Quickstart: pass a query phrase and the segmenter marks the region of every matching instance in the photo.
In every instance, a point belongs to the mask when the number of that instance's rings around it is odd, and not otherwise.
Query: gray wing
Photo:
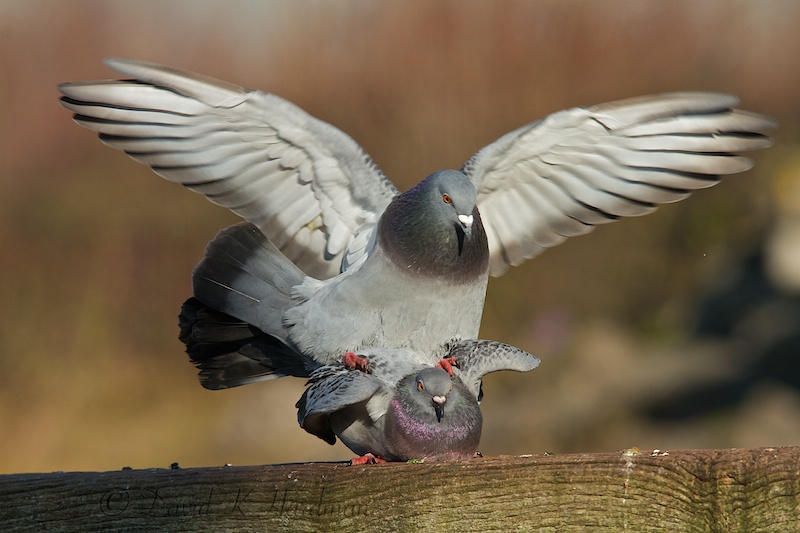
[[[257,226],[291,260],[308,274],[321,279],[336,275],[343,268],[364,256],[378,218],[397,191],[358,144],[340,130],[311,116],[284,99],[185,71],[147,62],[107,58],[106,63],[116,71],[134,79],[130,81],[92,81],[62,84],[59,88],[63,94],[62,105],[75,113],[76,122],[99,133],[103,142],[152,167],[161,176],[205,195],[210,201],[226,207]]]
[[[370,375],[381,380],[389,387],[393,387],[404,377],[411,374],[415,374],[425,367],[431,364],[428,357],[424,357],[420,353],[405,349],[363,348],[358,351],[358,355],[367,359]]]
[[[457,367],[456,372],[478,401],[481,399],[481,381],[484,375],[492,372],[506,370],[525,372],[535,369],[540,365],[540,359],[516,347],[496,341],[482,340],[464,340],[450,343],[446,357],[456,357]]]
[[[336,440],[335,436],[328,422],[328,415],[354,404],[366,401],[384,388],[383,381],[361,371],[348,370],[341,365],[329,365],[319,368],[313,372],[309,381],[310,385],[296,405],[298,409],[298,422],[306,431],[317,436],[330,444],[334,444]]]
[[[742,172],[752,167],[752,161],[732,153],[767,148],[772,141],[761,133],[778,126],[774,119],[731,108],[739,102],[734,96],[709,93],[672,93],[631,99],[584,108],[575,108],[559,112],[507,134],[481,150],[466,163],[462,170],[470,177],[478,192],[478,205],[489,241],[492,276],[501,275],[510,265],[515,266],[572,236],[588,233],[597,225],[614,221],[621,217],[644,215],[655,210],[657,204],[675,202],[688,197],[693,190],[710,187],[718,182],[718,175]]]

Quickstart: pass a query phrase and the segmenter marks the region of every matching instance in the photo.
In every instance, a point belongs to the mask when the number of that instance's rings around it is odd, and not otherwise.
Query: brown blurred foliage
[[[542,357],[542,366],[530,375],[489,376],[485,384],[483,452],[488,454],[615,450],[630,447],[714,447],[800,444],[800,395],[794,382],[761,375],[758,340],[780,332],[798,332],[791,287],[773,291],[784,307],[773,305],[719,335],[698,335],[706,300],[739,275],[746,258],[761,251],[782,211],[774,195],[792,198],[786,210],[798,212],[800,167],[797,157],[800,72],[800,3],[792,1],[497,1],[273,2],[168,0],[131,2],[7,0],[0,4],[0,96],[6,107],[0,122],[0,300],[0,473],[161,466],[177,461],[186,466],[340,459],[351,457],[343,446],[330,447],[296,427],[294,406],[303,382],[288,379],[217,393],[201,389],[176,337],[178,307],[190,293],[190,272],[209,238],[236,217],[105,147],[58,106],[57,82],[112,77],[101,61],[109,55],[167,63],[281,95],[352,135],[403,190],[438,168],[457,168],[475,151],[511,129],[563,108],[671,90],[709,90],[738,94],[745,108],[773,115],[782,121],[775,148],[755,156],[756,169],[642,219],[624,221],[570,241],[491,283],[481,336],[511,342]],[[699,413],[696,398],[676,417],[670,406],[683,391],[714,389],[731,382],[735,399]],[[746,314],[759,295],[726,307]]]

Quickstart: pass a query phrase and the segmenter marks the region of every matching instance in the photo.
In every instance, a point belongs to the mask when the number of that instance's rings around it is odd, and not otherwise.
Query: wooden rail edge
[[[320,531],[448,531],[471,532],[504,531],[767,531],[784,532],[800,531],[800,447],[777,448],[662,451],[488,457],[453,463],[415,463],[348,466],[342,463],[291,464],[259,466],[0,475],[0,531],[199,531],[214,530],[315,532]]]

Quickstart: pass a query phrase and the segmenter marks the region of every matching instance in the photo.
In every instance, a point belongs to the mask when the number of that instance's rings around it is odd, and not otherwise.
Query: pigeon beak
[[[441,422],[443,415],[444,405],[446,402],[446,397],[437,395],[432,398],[437,419],[437,422]]]
[[[459,224],[456,228],[462,231],[457,231],[458,245],[458,255],[460,256],[463,251],[464,240],[470,238],[471,236],[474,219],[473,215],[458,215]]]
[[[473,215],[459,215],[457,217],[466,237],[469,238],[471,235],[474,218]]]

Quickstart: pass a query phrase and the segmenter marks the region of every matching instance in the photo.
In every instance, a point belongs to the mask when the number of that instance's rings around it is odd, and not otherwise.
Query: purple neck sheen
[[[430,442],[455,443],[466,439],[471,435],[472,426],[463,423],[459,424],[448,423],[446,414],[444,420],[440,423],[425,421],[413,416],[408,409],[403,409],[402,403],[395,397],[391,402],[390,406],[397,424],[398,431],[410,441],[423,442]],[[467,422],[465,419],[460,422]]]

